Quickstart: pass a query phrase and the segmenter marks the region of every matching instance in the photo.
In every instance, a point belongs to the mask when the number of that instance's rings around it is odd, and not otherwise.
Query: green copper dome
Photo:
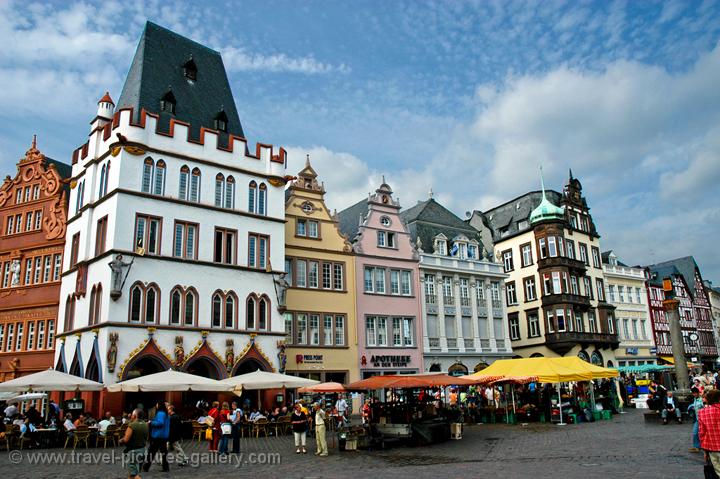
[[[544,181],[542,177],[542,167],[541,169],[542,200],[539,205],[531,212],[529,220],[531,224],[534,224],[541,221],[550,220],[563,220],[565,216],[563,208],[556,206],[548,200],[545,194]]]

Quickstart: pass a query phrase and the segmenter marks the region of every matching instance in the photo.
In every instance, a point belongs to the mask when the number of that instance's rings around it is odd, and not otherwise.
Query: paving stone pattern
[[[463,439],[426,447],[399,447],[382,451],[341,452],[332,448],[329,457],[315,457],[314,438],[308,437],[308,454],[295,454],[292,436],[242,439],[243,460],[247,462],[249,453],[279,453],[279,464],[245,464],[239,467],[229,464],[202,464],[197,467],[180,467],[173,464],[169,473],[163,473],[157,464],[142,478],[209,478],[214,479],[246,477],[261,479],[278,477],[286,479],[301,478],[439,478],[554,478],[702,478],[702,455],[689,453],[691,424],[645,424],[641,411],[630,410],[627,414],[616,416],[612,420],[587,424],[560,426],[546,424],[514,425],[478,425],[465,427]],[[11,455],[2,450],[0,457],[1,479],[14,478],[127,478],[121,464],[56,464],[28,465],[26,456],[20,465],[11,463]],[[183,444],[188,454],[206,452],[208,444],[187,441]],[[60,448],[43,452],[63,452]],[[91,448],[88,453],[104,452]],[[119,456],[121,449],[117,448],[114,453]]]

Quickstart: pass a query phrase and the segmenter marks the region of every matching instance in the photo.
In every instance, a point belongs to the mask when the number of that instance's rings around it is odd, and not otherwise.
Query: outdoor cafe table
[[[57,428],[39,428],[35,430],[39,443],[41,447],[51,447],[55,446],[57,442],[58,430]]]

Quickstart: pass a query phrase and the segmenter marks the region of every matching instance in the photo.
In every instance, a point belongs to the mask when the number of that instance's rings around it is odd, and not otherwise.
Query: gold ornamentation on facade
[[[183,336],[175,336],[175,344],[174,353],[175,359],[174,363],[177,368],[184,363],[185,357],[183,342],[184,341]]]
[[[119,338],[119,334],[116,332],[111,332],[108,336],[109,345],[106,358],[108,370],[111,374],[114,371],[116,365],[117,357],[117,342]]]
[[[130,352],[120,367],[118,374],[118,378],[121,379],[123,375],[124,371],[126,367],[132,359],[146,347],[151,341],[156,343],[155,345],[160,353],[167,359],[169,363],[173,363],[171,356],[162,348],[151,338],[146,339],[148,340],[143,341],[140,345]]]

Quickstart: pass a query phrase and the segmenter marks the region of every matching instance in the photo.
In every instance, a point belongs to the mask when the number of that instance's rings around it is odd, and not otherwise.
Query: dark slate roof
[[[47,166],[54,165],[57,171],[61,178],[66,179],[72,177],[72,166],[66,163],[58,161],[48,157],[45,157],[45,162]]]
[[[168,132],[170,117],[190,123],[191,137],[197,140],[201,127],[214,128],[215,119],[222,108],[227,116],[227,132],[244,138],[243,131],[220,53],[151,22],[147,22],[125,82],[116,109],[134,107],[134,121],[139,121],[141,108],[160,115],[160,131]],[[160,100],[170,89],[176,101],[176,111],[174,115],[160,111]],[[191,58],[197,67],[197,81],[189,81],[184,74],[184,66]],[[227,134],[221,133],[220,144],[227,145]]]
[[[678,274],[682,275],[688,288],[690,288],[692,294],[694,295],[696,286],[695,275],[697,264],[692,256],[688,256],[680,258],[656,264],[649,266],[650,270],[657,273],[660,278],[674,274]]]
[[[465,222],[435,200],[429,199],[401,212],[400,216],[406,223],[413,242],[419,237],[424,251],[433,252],[434,238],[442,232],[451,242],[457,236],[462,234],[470,240],[475,239],[478,243],[478,249],[482,252],[482,244],[479,232]]]
[[[364,199],[357,203],[339,212],[338,211],[339,227],[342,233],[346,235],[351,242],[357,236],[359,229],[359,221],[360,216],[365,217],[368,211],[368,200]]]
[[[507,234],[503,238],[516,235],[530,228],[529,219],[531,213],[540,203],[542,199],[542,191],[532,191],[499,206],[481,213],[484,217],[484,223],[492,230],[493,240],[497,241],[501,239],[501,235],[500,231],[507,227]],[[549,201],[557,206],[562,206],[562,197],[561,193],[551,190],[546,190],[546,195]],[[518,223],[523,220],[528,221],[528,225],[526,229],[520,231],[518,227]]]

